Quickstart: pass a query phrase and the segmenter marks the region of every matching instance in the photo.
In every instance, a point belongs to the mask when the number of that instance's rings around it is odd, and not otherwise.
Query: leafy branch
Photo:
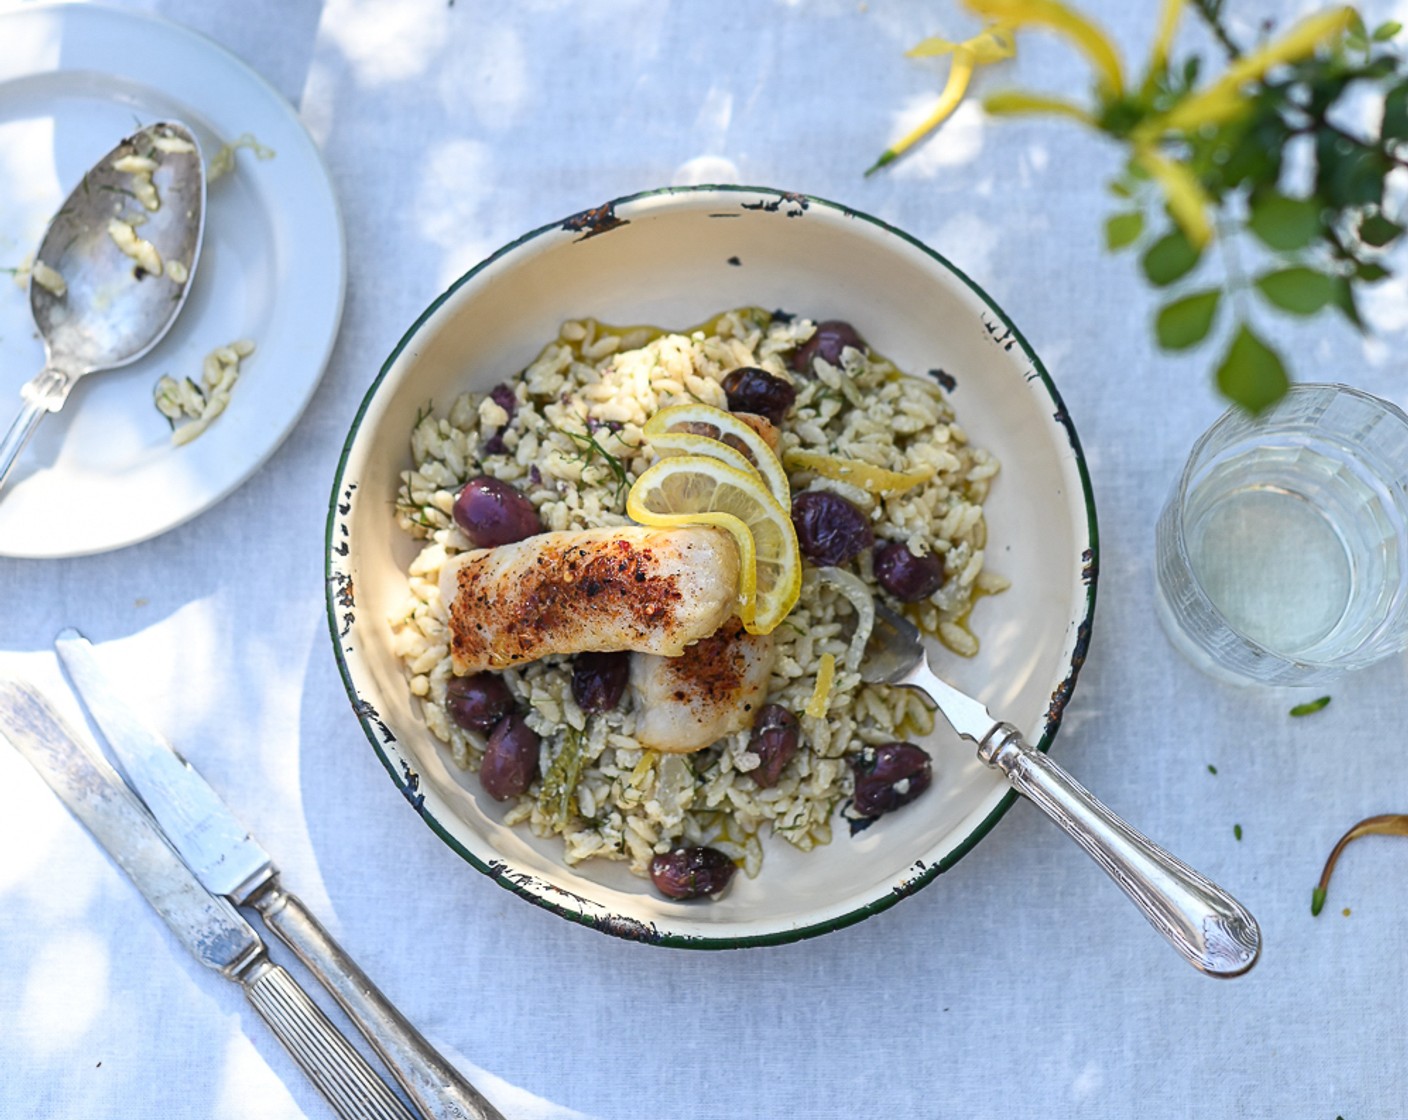
[[[1116,48],[1101,27],[1058,0],[965,0],[966,7],[1009,33],[1040,29],[1062,36],[1088,59],[1094,75],[1092,98],[1086,103],[1018,90],[985,99],[987,111],[1000,115],[1054,115],[1085,124],[1124,149],[1124,167],[1109,186],[1118,206],[1104,223],[1107,249],[1134,253],[1144,279],[1165,297],[1154,319],[1154,338],[1167,351],[1191,351],[1218,334],[1223,349],[1215,364],[1216,385],[1224,395],[1255,413],[1276,402],[1290,384],[1285,359],[1267,337],[1266,317],[1310,318],[1324,312],[1338,313],[1363,331],[1357,294],[1391,275],[1387,255],[1403,238],[1408,221],[1386,200],[1385,179],[1408,165],[1408,68],[1392,43],[1402,27],[1390,21],[1370,31],[1353,9],[1341,6],[1308,17],[1263,45],[1237,43],[1222,19],[1222,0],[1165,0],[1142,79],[1130,84]],[[1205,59],[1196,54],[1174,58],[1174,40],[1185,3],[1190,3],[1228,56],[1223,72],[1204,82]],[[1383,110],[1377,133],[1356,133],[1336,118],[1347,96],[1366,90],[1382,98]]]

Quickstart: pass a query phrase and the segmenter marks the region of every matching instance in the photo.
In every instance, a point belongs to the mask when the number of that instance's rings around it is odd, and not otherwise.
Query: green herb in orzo
[[[1320,697],[1315,700],[1296,705],[1290,709],[1289,715],[1293,717],[1300,717],[1315,713],[1326,707],[1332,701],[1329,695]]]

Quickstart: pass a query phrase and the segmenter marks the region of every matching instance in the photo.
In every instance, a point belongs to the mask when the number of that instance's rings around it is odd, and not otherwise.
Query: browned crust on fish
[[[505,602],[502,574],[488,550],[468,556],[457,573],[457,591],[449,607],[452,658],[458,673],[478,667],[500,669],[531,661],[552,652],[557,637],[564,632],[590,630],[597,622],[615,638],[599,648],[658,649],[662,636],[688,627],[681,616],[686,605],[679,566],[660,565],[652,548],[625,538],[604,544],[546,547],[520,573],[509,604]]]

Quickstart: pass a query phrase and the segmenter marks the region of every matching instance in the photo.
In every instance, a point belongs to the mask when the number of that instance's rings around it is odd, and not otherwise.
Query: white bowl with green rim
[[[462,276],[419,317],[387,359],[353,422],[336,475],[327,528],[327,604],[336,657],[357,717],[397,788],[432,829],[471,865],[522,897],[576,922],[625,938],[678,947],[727,948],[788,942],[840,928],[886,909],[948,870],[996,824],[1016,795],[942,724],[922,743],[934,758],[934,783],[921,798],[853,836],[838,815],[831,844],[803,853],[779,838],[767,838],[762,871],[752,880],[740,874],[717,900],[671,901],[615,861],[565,865],[561,843],[502,823],[507,807],[483,794],[474,775],[460,771],[421,719],[393,645],[389,619],[406,598],[405,570],[421,545],[399,530],[392,513],[401,472],[410,468],[409,432],[427,401],[448,402],[465,390],[485,391],[524,368],[569,317],[676,328],[704,321],[721,310],[748,305],[852,322],[871,345],[909,373],[944,373],[961,426],[1003,464],[986,503],[988,567],[1011,580],[1011,589],[979,602],[970,622],[982,645],[971,660],[940,653],[936,667],[1045,750],[1051,745],[1086,653],[1095,602],[1098,537],[1089,480],[1076,434],[1053,382],[1014,325],[985,293],[937,252],[877,219],[817,198],[752,187],[691,187],[646,191],[527,233]]]

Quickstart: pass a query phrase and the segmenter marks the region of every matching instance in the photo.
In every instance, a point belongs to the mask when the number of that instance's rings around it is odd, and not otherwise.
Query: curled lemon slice
[[[813,694],[804,710],[807,715],[817,719],[826,715],[835,676],[835,656],[830,653],[823,653],[820,660]]]
[[[849,459],[801,449],[793,449],[784,453],[783,460],[788,468],[794,470],[809,470],[825,478],[846,482],[859,487],[872,494],[894,494],[903,492],[934,478],[935,470],[931,467],[922,467],[903,472],[892,471],[860,460]]]
[[[660,457],[682,454],[710,454],[736,467],[736,460],[720,455],[698,442],[704,440],[737,453],[762,477],[773,497],[785,508],[790,508],[790,490],[785,470],[770,446],[756,428],[738,416],[706,404],[692,403],[668,407],[655,413],[642,428],[643,435]]]
[[[660,528],[691,524],[711,524],[732,533],[740,552],[739,616],[748,633],[769,634],[796,604],[801,590],[801,559],[795,530],[789,514],[755,472],[744,472],[709,456],[683,454],[666,457],[638,476],[627,497],[627,514],[641,525]]]

